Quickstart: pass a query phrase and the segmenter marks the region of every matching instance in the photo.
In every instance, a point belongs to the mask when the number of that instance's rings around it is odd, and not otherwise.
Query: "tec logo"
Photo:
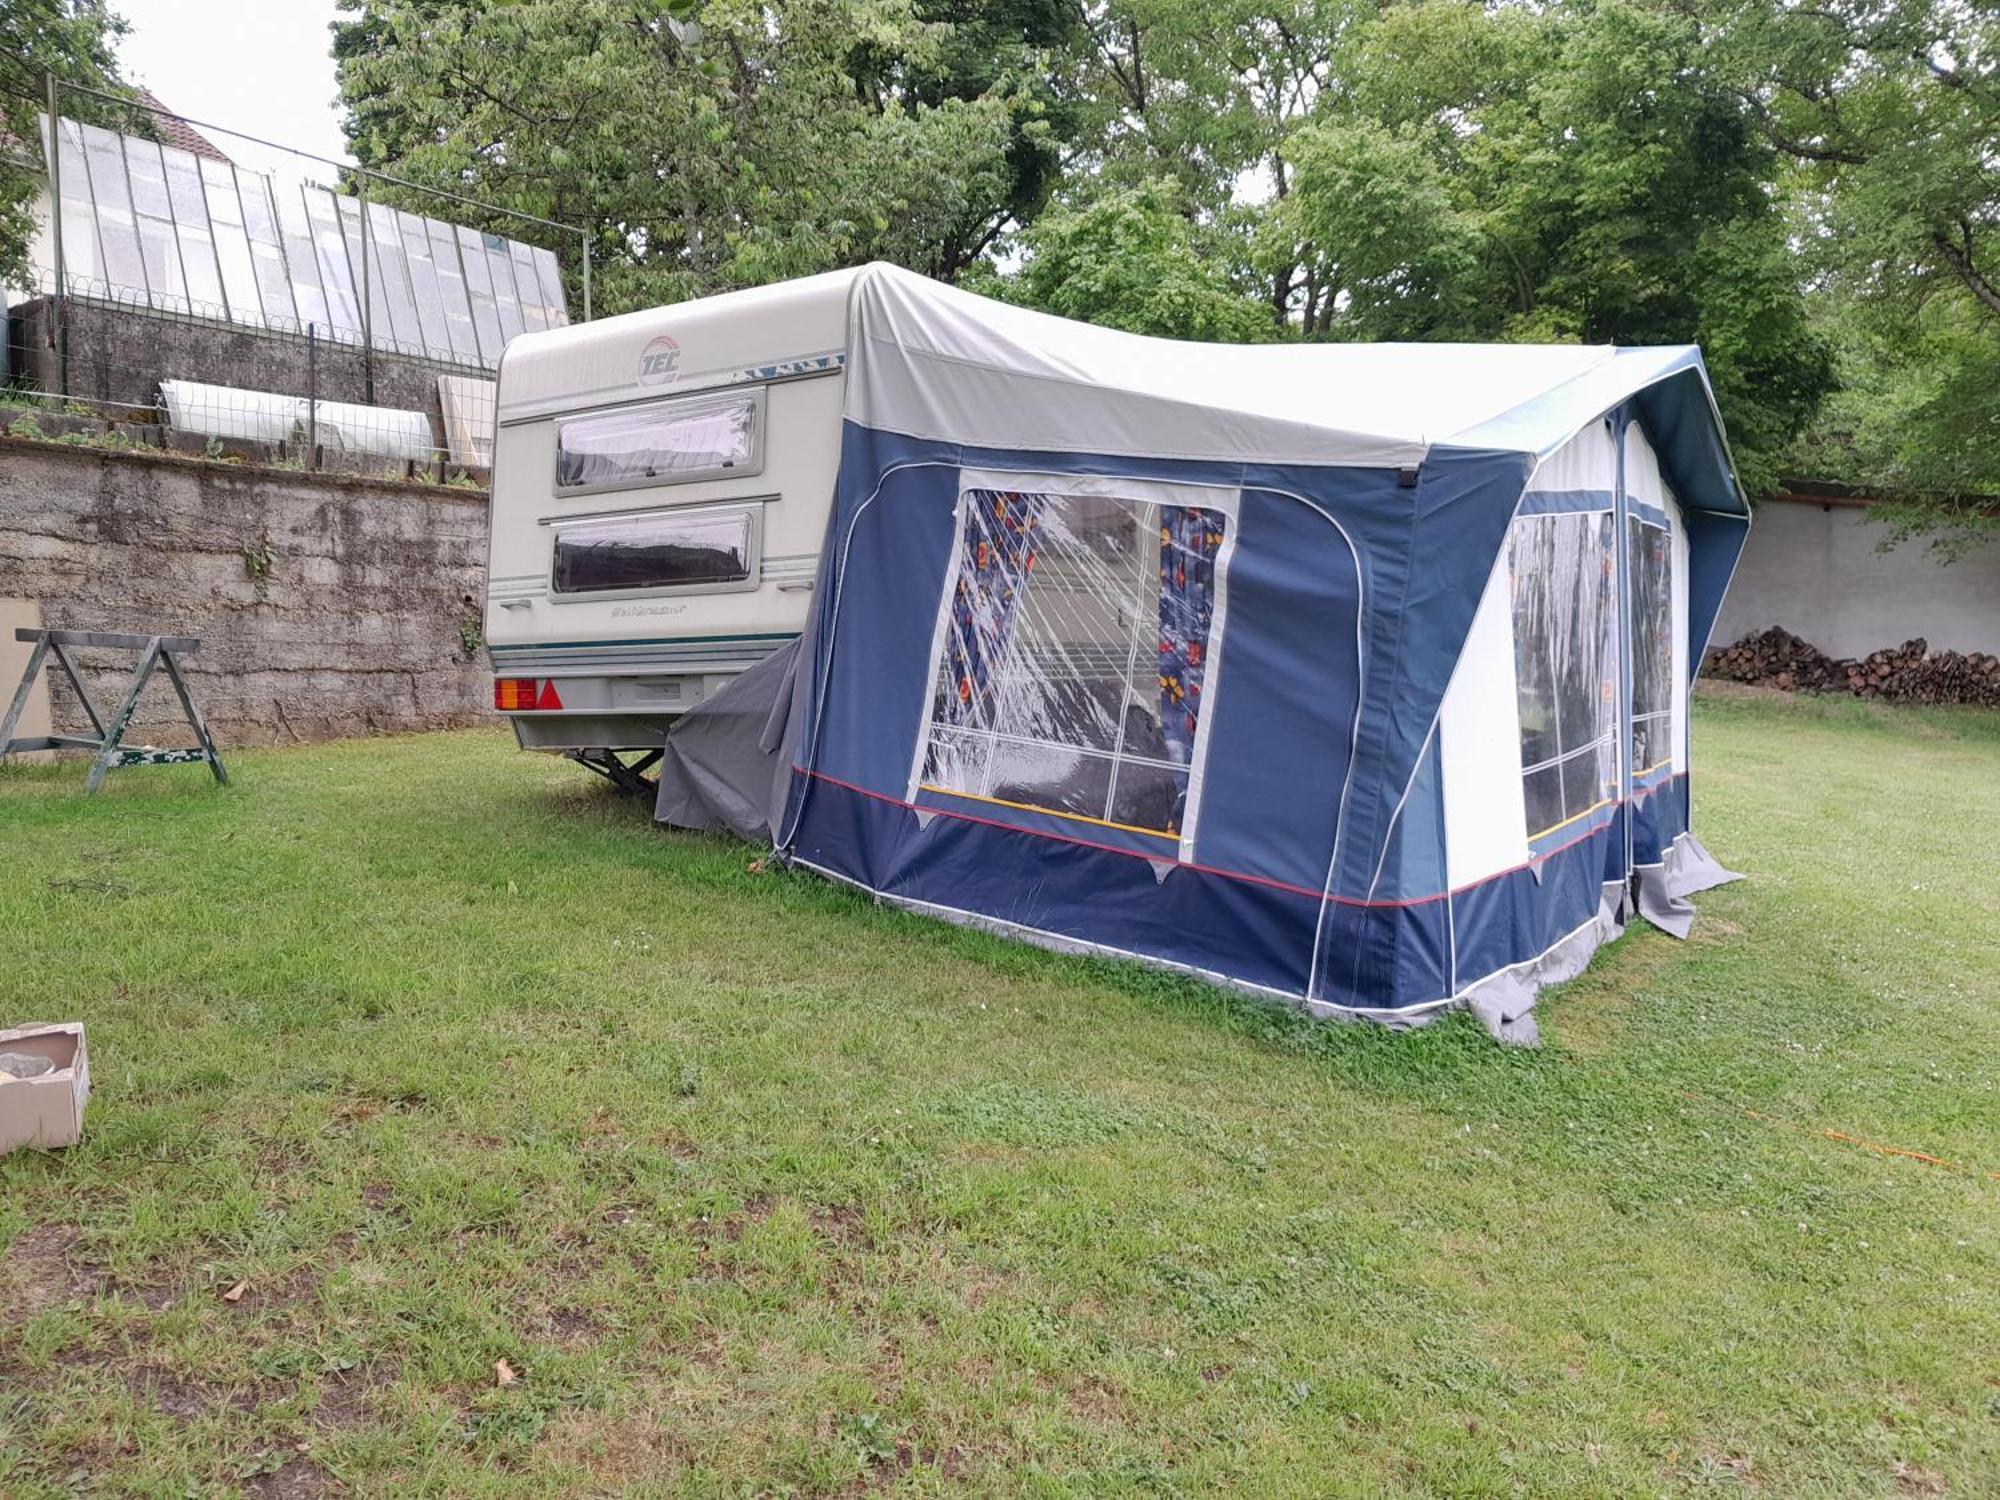
[[[679,346],[673,338],[663,335],[651,340],[640,353],[638,382],[644,385],[660,385],[670,383],[678,378],[681,353]]]

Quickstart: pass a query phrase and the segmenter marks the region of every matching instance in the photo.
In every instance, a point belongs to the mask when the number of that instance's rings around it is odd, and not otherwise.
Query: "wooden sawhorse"
[[[137,765],[207,763],[218,783],[227,784],[227,775],[206,725],[192,699],[175,658],[199,650],[201,641],[193,637],[56,630],[16,629],[16,640],[34,643],[28,664],[0,727],[0,761],[12,753],[62,749],[90,749],[97,753],[86,784],[86,795],[97,792],[109,770]],[[15,739],[14,732],[36,680],[51,656],[66,674],[97,736],[60,735]],[[121,741],[148,681],[157,667],[163,666],[198,741],[197,748],[161,750],[150,747],[125,747]],[[135,651],[140,654],[128,691],[109,722],[101,716],[85,688],[69,650],[73,648]]]

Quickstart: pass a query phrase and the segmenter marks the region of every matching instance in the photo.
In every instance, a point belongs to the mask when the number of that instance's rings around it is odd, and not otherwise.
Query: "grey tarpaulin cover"
[[[667,738],[660,770],[656,818],[675,827],[706,831],[727,828],[748,841],[768,843],[785,801],[792,761],[788,732],[801,640],[794,638],[679,719]]]

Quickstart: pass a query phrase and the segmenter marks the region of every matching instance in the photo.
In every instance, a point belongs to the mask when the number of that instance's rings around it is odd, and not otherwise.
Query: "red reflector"
[[[540,693],[534,704],[534,709],[542,711],[563,709],[563,705],[553,680],[544,680]]]

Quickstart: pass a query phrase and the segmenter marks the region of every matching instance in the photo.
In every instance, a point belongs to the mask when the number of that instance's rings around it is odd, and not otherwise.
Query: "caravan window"
[[[632,517],[616,517],[557,525],[555,533],[552,587],[557,595],[686,588],[753,587],[757,568],[757,511],[736,507],[725,511],[683,511]]]
[[[1607,511],[1528,516],[1514,522],[1509,552],[1524,790],[1530,842],[1566,829],[1614,799],[1618,780],[1616,699],[1617,601],[1612,519]]]
[[[560,492],[753,476],[762,471],[764,391],[760,388],[744,393],[698,395],[564,422],[558,427],[556,487]]]
[[[956,566],[943,601],[929,730],[921,755],[919,784],[925,789],[1179,840],[1191,822],[1205,694],[1212,687],[1223,548],[1229,523],[1222,511],[1107,496],[969,489],[963,494]]]

